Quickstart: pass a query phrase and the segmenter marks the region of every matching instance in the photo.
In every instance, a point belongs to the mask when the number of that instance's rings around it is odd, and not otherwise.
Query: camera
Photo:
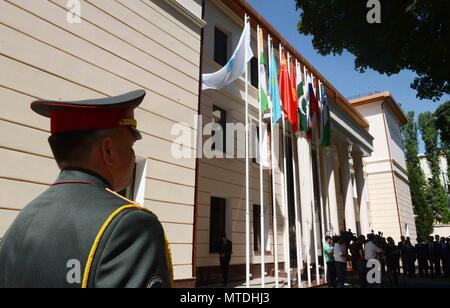
[[[368,240],[373,242],[376,246],[380,247],[384,246],[385,241],[382,232],[379,232],[376,234],[375,235],[374,230],[371,230],[372,233],[368,235]]]
[[[356,236],[356,234],[351,231],[351,229],[347,230],[349,231],[341,231],[340,239],[341,238],[343,240],[347,247],[350,247],[350,245],[352,241]]]

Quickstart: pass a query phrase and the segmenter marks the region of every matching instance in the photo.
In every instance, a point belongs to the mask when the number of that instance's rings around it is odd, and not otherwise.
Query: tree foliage
[[[440,181],[441,170],[440,169],[440,156],[441,150],[438,143],[438,130],[435,124],[434,118],[434,114],[430,112],[425,112],[419,115],[419,126],[425,146],[427,160],[431,171],[432,177],[429,182],[427,194],[427,199],[432,208],[436,221],[442,223],[448,223],[449,221],[450,215],[448,207],[448,200],[446,192]]]
[[[420,166],[420,161],[418,156],[419,152],[418,147],[418,131],[414,116],[414,112],[408,112],[408,123],[403,129],[403,139],[407,168],[410,184],[410,188],[413,208],[416,216],[416,224],[417,234],[420,239],[425,240],[433,231],[434,216],[430,206],[428,205],[426,196],[427,188],[427,182],[424,173]]]
[[[439,130],[442,144],[442,150],[444,151],[447,161],[447,175],[450,180],[450,101],[438,107],[435,113],[435,120],[436,126]]]
[[[436,126],[439,130],[442,143],[449,147],[450,143],[450,101],[448,102],[443,104],[436,110],[435,115],[435,120]]]
[[[368,0],[349,1],[345,0],[296,0],[297,8],[300,12],[300,20],[298,26],[298,30],[301,34],[313,36],[313,46],[321,55],[342,54],[345,49],[355,56],[355,68],[361,72],[371,68],[380,73],[389,75],[396,74],[405,69],[414,71],[418,76],[410,86],[417,91],[418,98],[438,100],[445,94],[450,93],[450,0],[403,0],[399,1],[387,0],[380,0],[381,6],[381,24],[368,24],[367,17],[370,10],[367,6]]]

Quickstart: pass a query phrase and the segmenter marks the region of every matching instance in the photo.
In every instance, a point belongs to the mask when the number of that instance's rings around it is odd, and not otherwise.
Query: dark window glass
[[[219,64],[223,66],[227,65],[228,57],[227,53],[228,47],[228,38],[226,34],[222,31],[216,27],[215,29],[214,44],[214,61]]]
[[[227,115],[226,111],[214,105],[213,108],[213,123],[216,123],[220,125],[223,135],[223,142],[221,150],[215,143],[213,146],[213,150],[217,150],[226,153],[226,127]],[[215,133],[213,130],[213,135],[214,137]]]
[[[221,236],[225,234],[226,228],[225,224],[226,220],[226,200],[221,198],[211,197],[210,212],[210,231],[209,246],[210,253],[218,253],[219,251]]]
[[[260,251],[261,243],[261,224],[260,219],[261,213],[261,209],[260,205],[255,204],[253,207],[253,218],[254,246],[254,251]]]
[[[254,56],[251,60],[250,65],[251,79],[250,81],[252,86],[253,86],[256,88],[260,87],[259,86],[258,84],[259,78],[258,70],[259,72],[258,65],[258,59],[255,57]]]
[[[253,164],[259,165],[260,159],[260,146],[259,141],[260,143],[259,136],[259,126],[255,125],[252,125],[251,129],[252,128],[250,136],[251,139],[249,140],[253,140],[251,145],[253,145],[253,153],[251,152],[249,153],[254,154],[252,160]]]

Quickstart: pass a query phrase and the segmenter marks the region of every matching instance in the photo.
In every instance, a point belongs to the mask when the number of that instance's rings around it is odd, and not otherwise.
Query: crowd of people
[[[384,238],[382,233],[356,237],[350,232],[344,232],[339,236],[334,237],[326,236],[324,247],[324,258],[327,265],[327,276],[328,286],[332,288],[344,288],[347,282],[347,274],[350,270],[356,277],[361,288],[380,286],[384,283],[388,283],[393,287],[398,287],[400,274],[406,279],[415,278],[417,274],[421,277],[445,277],[450,278],[450,237],[430,236],[426,241],[417,239],[417,244],[413,245],[410,238],[402,236],[401,241],[396,244],[392,237]],[[370,279],[372,274],[381,276],[381,281]],[[379,273],[374,273],[373,269]]]

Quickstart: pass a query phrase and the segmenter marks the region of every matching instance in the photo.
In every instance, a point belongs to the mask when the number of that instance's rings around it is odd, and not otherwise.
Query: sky
[[[450,100],[450,95],[445,96],[438,102],[434,102],[427,100],[419,100],[416,96],[416,91],[409,86],[417,75],[412,71],[403,71],[399,74],[390,76],[382,75],[375,71],[369,70],[362,74],[355,70],[354,61],[355,57],[348,53],[344,53],[340,56],[321,56],[314,49],[312,43],[312,36],[306,36],[302,35],[297,32],[297,26],[300,16],[299,12],[295,10],[295,0],[248,0],[249,3],[293,46],[329,81],[347,98],[378,92],[390,91],[398,103],[400,103],[405,112],[411,111],[415,111],[417,117],[419,113],[427,111],[434,111],[443,103]],[[424,146],[422,141],[420,147],[420,152],[424,152]]]

